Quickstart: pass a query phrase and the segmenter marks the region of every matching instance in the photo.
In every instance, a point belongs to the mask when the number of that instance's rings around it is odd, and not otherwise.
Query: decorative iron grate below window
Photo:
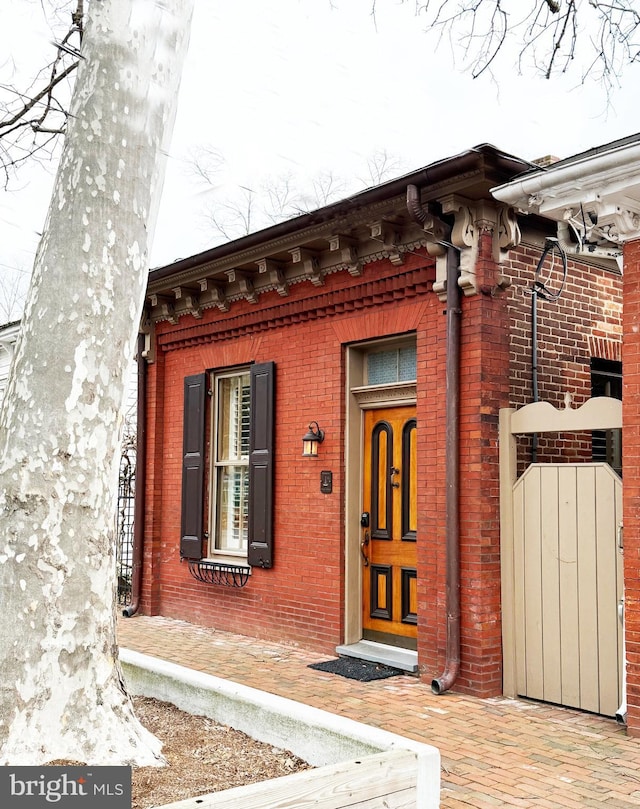
[[[246,566],[233,565],[205,560],[189,560],[188,564],[191,575],[197,580],[204,583],[240,588],[246,585],[248,581],[250,573],[250,568]]]

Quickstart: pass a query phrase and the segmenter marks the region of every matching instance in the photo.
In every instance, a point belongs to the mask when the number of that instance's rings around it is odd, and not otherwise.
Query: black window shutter
[[[202,558],[204,475],[205,436],[205,417],[207,386],[207,373],[185,377],[184,384],[183,448],[181,533],[180,552],[181,558],[196,559]]]
[[[266,568],[271,568],[273,564],[273,471],[274,437],[275,375],[275,363],[270,362],[250,366],[251,394],[251,413],[249,477],[248,528],[248,561],[250,565]]]

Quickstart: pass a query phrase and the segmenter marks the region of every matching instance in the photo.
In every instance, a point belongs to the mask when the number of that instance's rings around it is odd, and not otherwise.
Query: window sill
[[[197,580],[203,583],[237,588],[244,587],[247,583],[252,569],[248,565],[240,564],[234,565],[227,562],[221,562],[209,560],[189,560],[188,564],[191,575]]]

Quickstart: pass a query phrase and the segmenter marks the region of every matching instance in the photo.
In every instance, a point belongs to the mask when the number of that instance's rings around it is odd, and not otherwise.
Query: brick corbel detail
[[[305,279],[311,282],[314,286],[319,287],[324,285],[324,279],[320,267],[319,253],[303,247],[297,247],[289,251],[294,265],[301,265],[303,270],[303,275]]]
[[[329,249],[335,262],[325,272],[330,272],[343,270],[347,270],[351,276],[356,277],[362,275],[362,262],[359,258],[358,253],[358,244],[357,240],[350,237],[339,234],[335,234],[328,239]]]
[[[404,262],[404,248],[400,246],[401,236],[396,230],[393,224],[384,220],[379,220],[369,224],[370,236],[372,240],[379,242],[382,246],[382,252],[373,254],[377,258],[387,258],[395,266],[401,266]]]
[[[192,289],[179,286],[173,289],[176,301],[183,300],[187,308],[187,313],[191,314],[194,318],[198,319],[202,317],[202,310],[198,292]]]
[[[265,257],[257,262],[259,273],[269,278],[271,286],[281,297],[287,297],[289,294],[289,286],[282,266],[278,263]]]
[[[159,312],[159,318],[157,319],[165,320],[174,325],[178,324],[178,316],[176,316],[174,299],[170,299],[168,296],[152,293],[149,297],[151,306]]]
[[[465,296],[475,295],[484,287],[495,289],[504,288],[506,282],[499,270],[500,265],[506,260],[509,250],[516,247],[520,241],[520,232],[515,213],[513,209],[501,204],[483,200],[472,201],[457,195],[449,195],[439,200],[444,214],[454,215],[454,222],[450,237],[451,243],[459,250],[460,260],[460,271],[459,284]],[[479,262],[485,242],[483,235],[490,234],[491,258],[497,270],[494,278],[481,277]],[[446,256],[439,256],[436,263],[437,275],[434,289],[442,301],[446,300]]]
[[[338,292],[321,292],[299,301],[282,300],[279,305],[217,320],[184,328],[173,329],[158,336],[158,347],[164,351],[169,351],[214,340],[219,341],[229,340],[289,325],[397,302],[428,293],[432,289],[433,271],[431,267],[419,267],[377,281],[361,282]]]
[[[215,305],[223,312],[227,312],[230,307],[225,294],[223,286],[207,278],[199,279],[200,290],[201,288],[200,301],[202,306],[210,306]]]
[[[239,292],[239,295],[252,304],[257,304],[258,300],[258,296],[254,288],[252,276],[247,273],[245,273],[236,269],[233,269],[225,272],[231,284],[236,284]]]

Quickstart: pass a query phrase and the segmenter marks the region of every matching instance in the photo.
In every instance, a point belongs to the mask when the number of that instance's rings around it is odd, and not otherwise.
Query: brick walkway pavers
[[[327,658],[314,652],[217,631],[159,617],[136,616],[118,621],[119,645],[339,714],[439,747],[442,758],[442,809],[491,809],[502,806],[545,809],[580,809],[606,806],[612,809],[640,806],[640,739],[630,738],[615,720],[538,703],[500,698],[481,700],[450,692],[436,697],[427,685],[408,675],[364,683],[309,669],[308,665]]]

